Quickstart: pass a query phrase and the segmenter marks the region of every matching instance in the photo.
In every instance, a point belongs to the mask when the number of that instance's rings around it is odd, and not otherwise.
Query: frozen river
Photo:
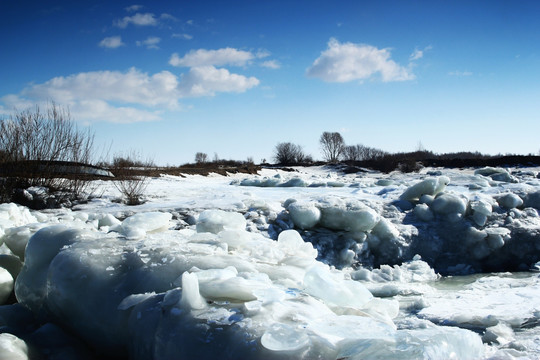
[[[9,303],[15,293],[18,303],[0,306],[0,348],[17,358],[88,358],[99,357],[139,359],[203,358],[258,359],[392,359],[529,359],[540,358],[540,279],[536,268],[540,258],[540,182],[537,168],[517,169],[486,168],[475,170],[424,169],[414,174],[364,172],[346,175],[333,168],[316,167],[287,172],[266,168],[258,175],[161,177],[150,180],[144,205],[127,206],[117,201],[120,195],[111,182],[95,182],[95,198],[74,208],[36,212],[11,204],[0,205],[0,298]]]

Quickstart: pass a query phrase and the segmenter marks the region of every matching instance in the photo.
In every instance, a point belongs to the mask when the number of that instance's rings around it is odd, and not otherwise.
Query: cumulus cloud
[[[102,40],[99,44],[100,47],[109,48],[114,49],[125,45],[122,41],[121,36],[114,36],[110,37],[107,37]]]
[[[18,94],[10,94],[0,99],[0,110],[19,108],[23,109],[36,105],[43,105],[51,101],[69,107],[74,118],[84,122],[105,121],[123,123],[160,120],[162,110],[181,111],[180,99],[187,97],[213,96],[220,92],[229,92],[240,93],[259,85],[259,79],[232,73],[225,69],[218,69],[212,66],[192,67],[188,72],[180,77],[168,71],[162,71],[151,75],[132,68],[125,72],[115,71],[102,71],[86,72],[53,78],[43,83],[30,85]]]
[[[337,39],[331,38],[328,44],[328,48],[322,52],[320,57],[316,59],[312,65],[307,71],[307,76],[321,79],[327,82],[347,82],[357,80],[361,81],[372,77],[379,73],[383,82],[402,81],[411,80],[415,78],[414,74],[406,67],[400,65],[390,59],[390,51],[387,49],[379,49],[370,45],[349,43],[340,43]]]
[[[142,41],[138,41],[136,42],[137,46],[145,46],[149,49],[159,49],[159,48],[158,44],[161,42],[161,38],[157,37],[148,37],[148,38]]]
[[[169,65],[180,67],[223,66],[228,65],[239,66],[243,66],[255,58],[255,56],[252,52],[235,49],[229,47],[216,50],[208,50],[204,49],[192,50],[182,57],[180,57],[177,53],[173,53],[169,61]]]
[[[191,68],[189,72],[183,76],[181,83],[179,88],[183,96],[199,97],[200,96],[214,96],[216,92],[235,92],[240,93],[258,85],[260,81],[254,77],[247,77],[242,75],[230,73],[227,69],[218,69],[210,65]]]
[[[114,22],[114,25],[120,28],[125,28],[131,24],[138,26],[158,26],[158,21],[153,13],[137,13],[132,16],[126,16],[123,18]]]

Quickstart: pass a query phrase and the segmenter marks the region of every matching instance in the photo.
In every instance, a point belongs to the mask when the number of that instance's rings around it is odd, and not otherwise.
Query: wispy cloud
[[[207,49],[192,50],[182,57],[180,57],[177,53],[173,53],[169,61],[169,65],[180,67],[218,66],[224,66],[228,65],[237,66],[244,66],[256,56],[251,52],[228,47],[216,50],[205,50]]]
[[[98,45],[101,47],[114,49],[125,45],[122,41],[121,36],[110,36],[112,37],[107,37],[100,41]]]
[[[135,12],[140,10],[144,7],[141,5],[132,5],[127,7],[124,9],[128,12]]]
[[[378,73],[381,77],[383,82],[403,81],[415,79],[415,77],[408,67],[401,66],[394,61],[390,59],[390,51],[387,49],[379,49],[371,45],[348,43],[341,43],[332,37],[328,43],[328,48],[322,52],[320,57],[316,59],[312,65],[307,71],[307,76],[321,79],[327,82],[347,82],[357,80],[361,81],[372,77]]]
[[[176,34],[172,34],[173,39],[174,38],[177,38],[186,40],[190,40],[193,39],[193,36],[189,34],[185,33],[174,33]]]
[[[472,76],[473,74],[472,72],[468,71],[461,71],[457,70],[455,71],[449,72],[448,75],[453,76],[459,77],[463,77]]]
[[[144,46],[149,49],[159,49],[159,48],[158,44],[161,42],[161,38],[157,37],[148,37],[148,38],[142,41],[137,41],[136,44],[138,46]]]
[[[158,26],[158,21],[153,13],[137,13],[132,16],[126,16],[119,20],[114,20],[114,25],[120,28],[125,28],[131,24],[138,26]]]
[[[268,60],[261,63],[262,68],[263,67],[271,69],[277,69],[281,68],[281,64],[276,60]]]
[[[423,49],[420,49],[416,48],[411,55],[410,54],[409,60],[412,61],[418,60],[424,57],[425,52],[426,52],[432,49],[432,46],[428,46]]]

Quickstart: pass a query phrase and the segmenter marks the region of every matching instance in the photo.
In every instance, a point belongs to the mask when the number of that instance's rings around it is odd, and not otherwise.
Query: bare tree
[[[148,177],[143,175],[137,174],[137,169],[147,167],[152,165],[152,161],[148,160],[144,163],[141,159],[141,157],[136,151],[132,151],[126,155],[118,155],[114,157],[112,171],[115,176],[114,185],[124,197],[127,205],[138,205],[143,203],[143,196],[148,184]]]
[[[89,130],[85,131],[79,130],[72,119],[68,109],[51,103],[44,112],[37,106],[33,109],[15,112],[10,118],[0,120],[0,151],[2,155],[0,161],[5,173],[9,176],[3,179],[3,186],[4,192],[31,186],[39,186],[54,190],[59,190],[69,193],[69,197],[74,198],[80,197],[89,183],[88,179],[81,164],[90,164],[94,157],[93,148],[94,135]],[[61,169],[69,168],[69,177],[63,176],[67,173]],[[4,198],[9,198],[10,194],[5,193]]]
[[[323,132],[320,138],[320,143],[323,154],[324,159],[328,162],[333,163],[338,162],[344,150],[345,144],[344,140],[340,133],[336,132]]]
[[[283,143],[278,143],[274,150],[274,159],[276,163],[283,164],[296,164],[300,163],[305,162],[308,157],[304,153],[301,146],[289,142]]]
[[[205,153],[201,152],[197,152],[195,156],[195,162],[198,164],[203,164],[207,162],[208,160],[208,155]]]
[[[349,146],[345,146],[343,152],[343,159],[346,161],[358,161],[362,160],[362,155],[361,151],[362,151],[361,145],[351,145]]]

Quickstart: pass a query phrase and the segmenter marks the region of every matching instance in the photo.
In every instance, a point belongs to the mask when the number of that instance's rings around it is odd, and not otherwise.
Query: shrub
[[[51,103],[43,113],[37,105],[34,109],[16,112],[8,118],[0,120],[0,165],[4,176],[1,180],[2,184],[0,197],[2,201],[13,201],[14,194],[19,190],[32,186],[43,187],[59,196],[56,206],[62,197],[71,200],[81,198],[89,183],[90,179],[83,166],[91,162],[93,155],[93,147],[94,135],[89,131],[79,130],[72,119],[68,110],[55,104]]]
[[[301,146],[288,142],[284,143],[278,143],[274,150],[274,159],[278,164],[287,165],[293,165],[302,163],[306,162],[312,158],[306,155],[303,151]]]
[[[149,178],[139,173],[141,168],[152,166],[152,162],[148,160],[145,162],[142,161],[140,155],[132,151],[130,154],[121,156],[114,156],[112,170],[115,177],[114,184],[115,186],[125,199],[126,204],[131,205],[138,205],[144,202],[143,199],[144,193],[147,187]]]

